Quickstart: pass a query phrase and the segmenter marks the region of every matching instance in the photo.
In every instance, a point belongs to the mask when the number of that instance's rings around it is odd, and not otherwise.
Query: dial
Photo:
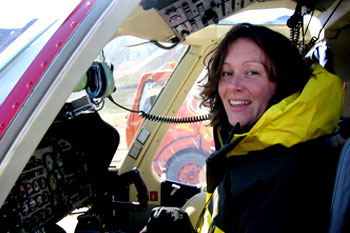
[[[27,197],[27,191],[24,185],[20,185],[19,189],[19,193],[21,198],[24,199]]]
[[[58,153],[56,155],[56,160],[58,167],[63,167],[64,163],[63,165],[63,160],[61,155],[62,154]]]
[[[39,211],[39,217],[41,221],[44,221],[46,218],[46,214],[45,209],[44,211],[43,209]]]
[[[39,180],[40,187],[41,189],[45,189],[47,184],[46,183],[46,179],[43,177],[42,176]]]
[[[36,209],[37,205],[36,201],[32,198],[29,200],[29,206],[32,211],[34,211]]]
[[[41,207],[43,205],[44,201],[42,196],[40,195],[39,194],[36,198],[36,202],[39,207]]]
[[[51,216],[53,212],[52,207],[51,206],[47,206],[45,210],[46,214],[46,216]]]
[[[22,214],[25,216],[29,214],[30,212],[30,208],[28,204],[27,203],[23,203],[22,208]]]
[[[50,175],[49,180],[49,187],[50,187],[52,191],[56,191],[57,189],[57,180],[55,176],[54,175]]]
[[[33,187],[31,183],[27,183],[26,185],[27,193],[30,197],[32,195],[34,191]]]
[[[40,190],[40,186],[38,180],[34,180],[33,183],[33,187],[35,192],[38,192]]]
[[[46,190],[44,193],[43,191],[43,202],[45,203],[49,202],[49,194]]]
[[[54,160],[52,154],[48,153],[47,152],[44,156],[44,164],[48,171],[52,171],[54,167]]]

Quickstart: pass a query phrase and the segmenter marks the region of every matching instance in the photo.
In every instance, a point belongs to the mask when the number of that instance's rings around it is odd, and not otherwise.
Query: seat
[[[330,214],[330,220],[329,233],[338,233],[345,232],[344,228],[346,228],[346,219],[349,218],[350,191],[350,138],[348,138],[345,143],[343,147],[339,158],[337,170],[334,187],[331,207]]]
[[[206,192],[200,192],[192,197],[183,205],[182,210],[184,210],[188,215],[190,219],[192,225],[195,229],[198,220],[205,206],[206,198]]]

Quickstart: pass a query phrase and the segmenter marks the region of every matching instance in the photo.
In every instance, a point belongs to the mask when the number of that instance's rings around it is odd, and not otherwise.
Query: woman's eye
[[[250,76],[258,75],[258,72],[254,71],[249,71],[246,73]]]
[[[232,73],[230,72],[222,72],[221,76],[224,77],[228,77],[232,76]]]

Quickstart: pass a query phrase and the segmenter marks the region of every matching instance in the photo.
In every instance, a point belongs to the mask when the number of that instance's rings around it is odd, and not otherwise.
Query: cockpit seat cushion
[[[200,192],[192,197],[183,205],[182,210],[184,210],[188,215],[190,219],[192,225],[195,229],[198,220],[205,206],[206,200],[206,192]]]
[[[334,187],[332,202],[330,214],[331,215],[330,222],[329,233],[339,233],[344,232],[344,227],[345,221],[349,214],[350,196],[350,138],[348,138],[345,143],[343,147],[339,158],[336,177]]]

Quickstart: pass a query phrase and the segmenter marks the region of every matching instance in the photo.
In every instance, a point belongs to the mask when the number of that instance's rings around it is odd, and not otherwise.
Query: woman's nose
[[[236,74],[232,76],[228,83],[228,88],[232,90],[242,90],[244,86],[243,85],[242,78],[238,75]]]

